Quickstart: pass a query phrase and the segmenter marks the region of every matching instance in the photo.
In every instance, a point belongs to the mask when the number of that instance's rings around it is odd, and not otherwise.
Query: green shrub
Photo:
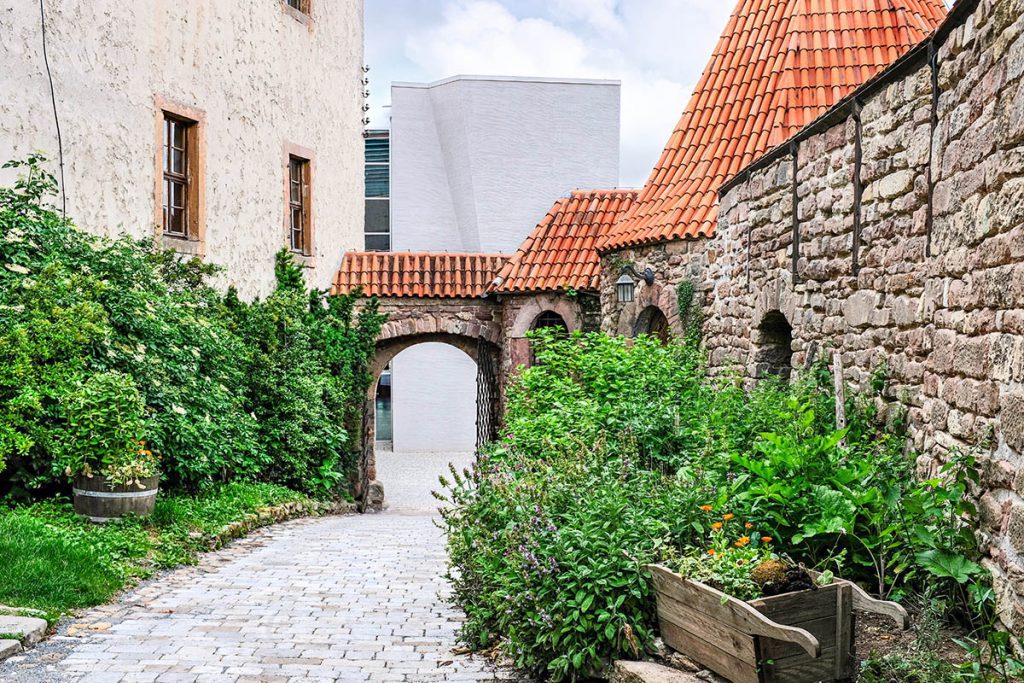
[[[552,675],[555,680],[584,678],[609,658],[640,654],[656,626],[641,564],[708,550],[703,542],[712,523],[731,513],[771,539],[775,551],[898,598],[934,585],[950,603],[948,614],[969,618],[981,571],[971,533],[973,510],[966,492],[977,480],[972,458],[955,455],[939,478],[918,483],[898,418],[878,422],[875,396],[851,396],[847,403],[848,427],[836,430],[832,379],[825,367],[814,367],[787,383],[769,378],[746,390],[734,377],[708,377],[699,348],[690,343],[662,346],[652,339],[627,340],[595,334],[559,338],[541,334],[535,340],[539,364],[522,372],[508,393],[507,432],[485,467],[447,486],[454,508],[444,514],[456,603],[470,615],[462,636],[476,647],[499,645],[523,666]],[[588,596],[606,616],[587,620],[570,610]]]
[[[53,469],[68,476],[101,474],[116,485],[123,485],[157,475],[156,461],[143,440],[145,425],[142,399],[131,377],[118,372],[101,372],[88,376],[69,389],[62,401],[62,411],[68,423],[58,447]]]
[[[352,315],[356,297],[331,297],[304,289],[300,272],[285,255],[278,255],[279,288],[265,300],[246,304],[230,293],[226,298],[206,283],[218,268],[156,248],[151,241],[107,240],[85,234],[42,203],[55,184],[39,167],[40,157],[9,165],[25,171],[13,188],[0,188],[0,359],[0,467],[7,466],[0,493],[23,500],[64,488],[69,465],[107,456],[65,446],[82,439],[97,439],[72,426],[70,410],[82,407],[71,394],[93,388],[96,376],[129,378],[144,406],[142,435],[126,414],[123,437],[145,439],[148,450],[159,457],[165,488],[196,490],[215,482],[243,480],[279,481],[317,494],[338,493],[337,484],[352,464],[348,431],[357,424],[369,380],[364,370],[382,321],[372,301],[358,317]]]
[[[592,450],[578,446],[557,459],[537,459],[516,451],[499,450],[491,457],[481,458],[472,471],[444,482],[453,505],[442,512],[448,538],[454,601],[468,613],[462,636],[476,648],[500,643],[518,666],[559,680],[596,673],[610,657],[637,657],[649,650],[654,625],[654,603],[643,565],[659,559],[666,544],[677,543],[691,533],[690,523],[702,492],[675,484],[662,474],[633,466],[634,458],[610,453],[600,446]]]
[[[365,394],[371,380],[365,362],[372,355],[382,319],[372,301],[354,318],[356,297],[327,297],[321,292],[308,292],[301,284],[301,272],[285,252],[278,255],[277,272],[280,285],[265,301],[243,306],[229,293],[234,332],[250,342],[243,360],[245,404],[256,419],[258,440],[265,452],[265,470],[273,481],[319,494],[334,490],[354,463],[344,459],[359,443],[349,443],[349,433],[358,434]]]

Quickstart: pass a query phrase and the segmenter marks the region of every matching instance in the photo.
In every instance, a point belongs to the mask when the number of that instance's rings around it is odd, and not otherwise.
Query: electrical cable
[[[42,35],[42,51],[49,84],[57,136],[59,169],[62,204],[62,214],[66,219],[66,196],[64,172],[64,161],[62,139],[54,87],[51,70],[49,64],[46,43],[46,29],[44,0],[39,0]]]

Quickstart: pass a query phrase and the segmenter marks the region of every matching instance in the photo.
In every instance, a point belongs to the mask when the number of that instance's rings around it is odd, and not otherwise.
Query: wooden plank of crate
[[[658,615],[663,622],[667,621],[678,626],[708,642],[716,644],[721,648],[729,652],[736,658],[753,666],[759,664],[755,651],[753,637],[743,633],[732,627],[715,619],[713,615],[695,609],[669,596],[662,595],[657,603]],[[666,644],[675,649],[679,650],[663,632],[662,637]]]
[[[682,626],[666,620],[659,620],[661,636],[666,643],[672,643],[671,647],[734,683],[763,683],[756,665],[738,659],[725,650],[718,644],[708,642],[692,631]]]
[[[837,584],[753,600],[748,603],[756,610],[777,623],[798,626],[802,623],[825,617],[835,616],[836,600],[835,595],[839,588]]]
[[[865,591],[853,582],[842,581],[849,586],[852,592],[853,609],[878,614],[892,618],[901,629],[906,629],[909,625],[909,616],[905,608],[895,602],[880,600],[872,597]]]
[[[777,623],[773,621],[747,603],[740,601],[713,588],[697,582],[687,580],[659,565],[646,565],[653,578],[656,591],[667,595],[696,609],[715,615],[718,620],[744,633],[763,636],[779,640],[798,643],[813,657],[817,657],[820,652],[820,645],[817,639],[805,630]]]
[[[852,637],[853,597],[852,584],[845,582],[839,585],[836,595],[836,620],[835,627],[836,631],[835,640],[836,647],[835,656],[835,679],[840,680],[853,676]]]
[[[830,648],[822,651],[821,656],[816,659],[809,658],[806,654],[781,660],[767,660],[762,670],[764,683],[816,683],[820,681],[834,681],[834,662],[835,648]]]
[[[817,638],[823,652],[827,649],[835,646],[837,634],[833,615],[798,624],[794,624],[807,631]],[[782,659],[796,655],[805,653],[801,647],[793,643],[763,638],[761,644],[763,657],[770,659]]]

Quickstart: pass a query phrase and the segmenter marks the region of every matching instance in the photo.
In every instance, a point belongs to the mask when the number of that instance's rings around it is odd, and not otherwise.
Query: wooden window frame
[[[155,97],[156,169],[154,188],[155,212],[154,229],[156,241],[163,246],[183,254],[201,257],[205,256],[206,207],[205,194],[205,129],[206,115],[202,110],[159,96]],[[165,122],[169,117],[187,124],[185,141],[186,153],[185,175],[186,181],[186,236],[181,236],[165,233],[164,226],[165,173],[164,146]]]
[[[311,149],[292,144],[287,142],[284,147],[282,169],[284,193],[284,215],[283,232],[284,244],[300,264],[310,268],[315,267],[315,231],[313,187],[315,174],[315,155]],[[303,209],[303,248],[300,252],[293,249],[292,236],[292,215],[293,203],[291,197],[291,167],[293,160],[302,162],[305,169],[306,175],[301,197]]]
[[[299,8],[293,7],[288,0],[280,0],[283,13],[309,28],[311,28],[313,23],[313,4],[314,0],[298,0]]]

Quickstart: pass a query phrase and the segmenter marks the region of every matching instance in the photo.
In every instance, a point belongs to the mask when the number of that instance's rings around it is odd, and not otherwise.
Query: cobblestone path
[[[26,682],[193,681],[204,683],[256,681],[472,681],[517,680],[508,672],[496,671],[483,659],[453,654],[458,615],[437,596],[446,590],[442,533],[433,525],[430,489],[448,457],[382,456],[381,473],[386,485],[391,474],[415,477],[404,481],[394,479],[393,508],[383,514],[299,520],[269,528],[204,557],[199,566],[179,570],[142,585],[113,604],[92,609],[33,650],[0,666],[0,681]]]

